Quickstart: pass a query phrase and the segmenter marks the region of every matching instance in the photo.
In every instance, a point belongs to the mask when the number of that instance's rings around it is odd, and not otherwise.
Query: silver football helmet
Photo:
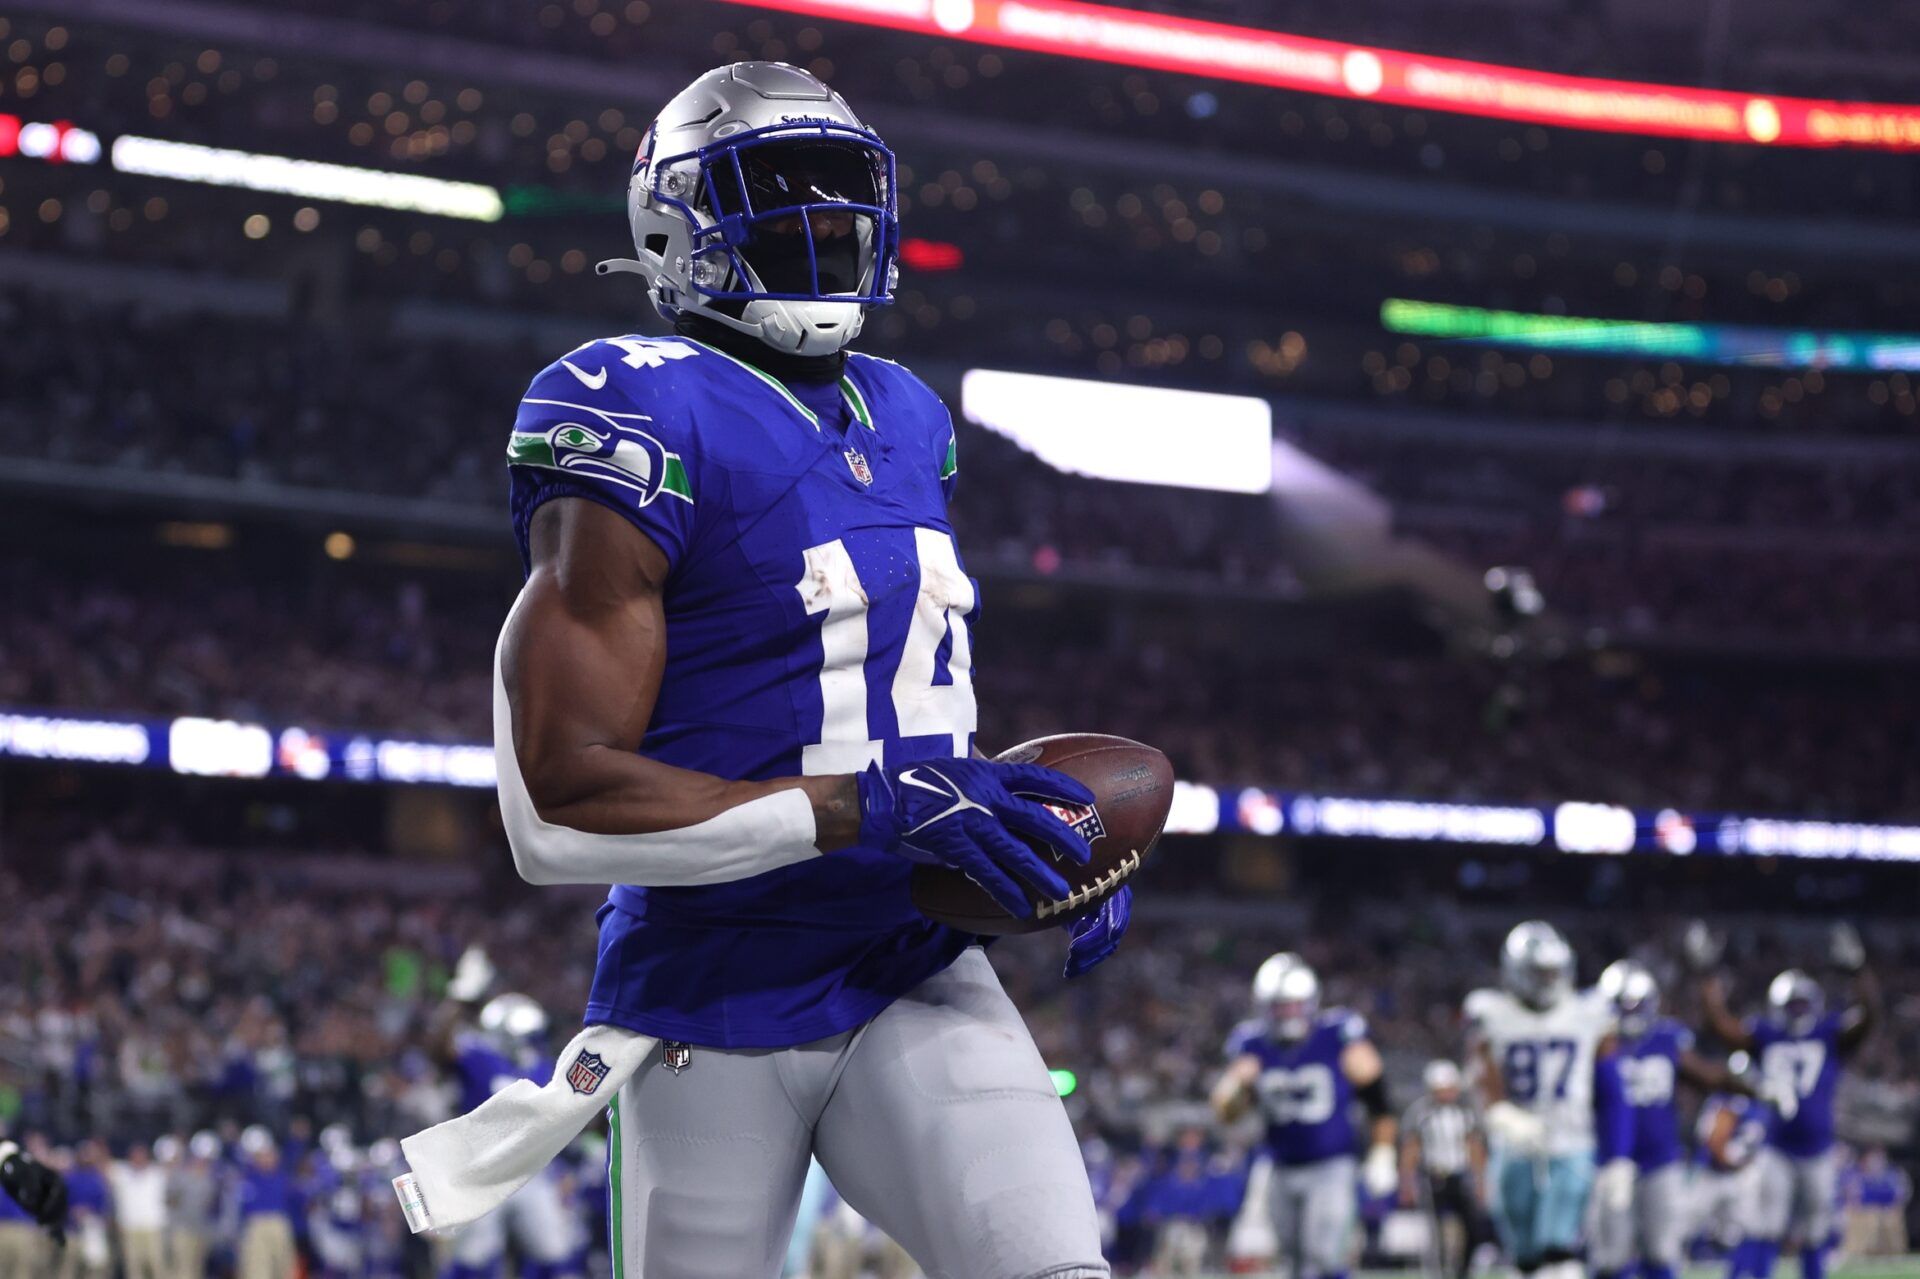
[[[510,992],[494,996],[482,1008],[479,1015],[479,1024],[482,1031],[501,1050],[510,1054],[530,1046],[547,1032],[548,1026],[547,1014],[536,1001],[524,994]]]
[[[640,273],[662,315],[696,314],[748,334],[785,353],[806,356],[832,354],[858,336],[868,306],[892,301],[898,240],[894,156],[836,93],[807,71],[784,63],[752,61],[723,66],[701,76],[664,106],[644,136],[629,180],[628,209],[637,258],[601,262],[597,270]]]
[[[1300,956],[1291,952],[1282,952],[1270,956],[1257,970],[1252,986],[1254,1000],[1261,1013],[1268,1017],[1276,1035],[1282,1040],[1297,1041],[1306,1038],[1311,1031],[1320,1006],[1320,984],[1316,975]]]
[[[1774,1018],[1794,1035],[1806,1035],[1814,1029],[1824,1011],[1824,991],[1812,977],[1799,969],[1787,969],[1774,978],[1768,989],[1768,1004]]]
[[[1516,925],[1509,933],[1503,946],[1501,961],[1502,984],[1507,991],[1531,1007],[1542,1010],[1552,1007],[1572,991],[1575,954],[1566,940],[1550,923],[1534,920]]]
[[[1660,1011],[1660,993],[1657,980],[1646,966],[1630,959],[1621,959],[1608,966],[1601,975],[1599,988],[1613,1006],[1616,1023],[1621,1033],[1631,1038],[1639,1038],[1651,1028]]]

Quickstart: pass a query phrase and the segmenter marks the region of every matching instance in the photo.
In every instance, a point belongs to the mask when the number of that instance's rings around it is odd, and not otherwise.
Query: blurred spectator
[[[219,1143],[211,1132],[195,1133],[168,1170],[167,1209],[171,1225],[168,1241],[171,1279],[203,1279],[218,1207],[220,1191],[212,1159]]]
[[[1884,1146],[1868,1146],[1859,1152],[1856,1162],[1842,1175],[1841,1194],[1843,1213],[1841,1251],[1847,1258],[1902,1257],[1908,1252],[1906,1213],[1912,1198],[1912,1181],[1908,1171],[1890,1164]]]
[[[168,1225],[167,1206],[168,1171],[153,1160],[149,1146],[136,1140],[128,1149],[126,1159],[109,1164],[107,1178],[111,1193],[124,1279],[168,1279],[165,1251]]]
[[[294,1229],[296,1199],[290,1171],[282,1167],[280,1150],[264,1129],[251,1129],[242,1142],[244,1161],[235,1184],[232,1211],[239,1221],[236,1269],[238,1279],[294,1279],[298,1265]]]

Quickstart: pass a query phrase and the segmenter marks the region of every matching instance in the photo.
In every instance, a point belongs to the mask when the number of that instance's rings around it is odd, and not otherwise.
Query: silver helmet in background
[[[1291,952],[1282,952],[1271,956],[1257,970],[1253,983],[1253,998],[1261,1014],[1269,1020],[1276,1035],[1282,1040],[1297,1041],[1308,1037],[1319,1011],[1321,994],[1318,977],[1300,956]]]
[[[1534,920],[1516,925],[1509,933],[1502,948],[1501,963],[1502,986],[1511,994],[1532,1008],[1543,1010],[1555,1006],[1572,991],[1574,975],[1574,953],[1568,942],[1550,923]]]

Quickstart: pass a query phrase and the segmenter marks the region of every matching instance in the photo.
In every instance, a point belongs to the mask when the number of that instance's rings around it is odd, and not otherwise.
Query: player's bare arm
[[[1475,1069],[1471,1072],[1481,1093],[1484,1106],[1489,1109],[1507,1100],[1504,1081],[1489,1044],[1484,1037],[1475,1036],[1469,1044],[1468,1059]]]
[[[1850,1056],[1866,1042],[1884,1019],[1884,1004],[1878,979],[1868,962],[1864,945],[1857,930],[1852,925],[1843,923],[1834,928],[1830,941],[1830,957],[1836,966],[1852,975],[1851,1004],[1843,1011],[1835,1045],[1841,1054]]]
[[[1384,1062],[1376,1046],[1369,1039],[1358,1039],[1346,1045],[1341,1053],[1341,1067],[1369,1112],[1371,1141],[1376,1148],[1392,1148],[1396,1141],[1397,1121],[1386,1103]]]
[[[1853,977],[1852,1002],[1842,1015],[1842,1023],[1838,1032],[1837,1045],[1841,1053],[1849,1055],[1858,1050],[1872,1035],[1884,1018],[1884,1003],[1877,977],[1871,968],[1863,966]]]
[[[1704,1144],[1715,1168],[1726,1170],[1735,1166],[1735,1161],[1730,1154],[1729,1147],[1737,1127],[1737,1116],[1729,1109],[1722,1109],[1715,1115]]]
[[[1408,1131],[1400,1143],[1399,1166],[1399,1202],[1404,1207],[1414,1207],[1418,1200],[1418,1177],[1422,1148],[1417,1132]]]
[[[1223,1124],[1233,1123],[1246,1113],[1252,1104],[1261,1067],[1259,1059],[1251,1054],[1245,1054],[1232,1061],[1211,1090],[1210,1103],[1217,1118]]]
[[[1735,1073],[1724,1063],[1710,1058],[1691,1048],[1681,1051],[1678,1060],[1678,1073],[1682,1080],[1706,1092],[1728,1092],[1756,1098],[1761,1095],[1753,1084]]]
[[[803,793],[813,814],[816,848],[826,853],[849,845],[859,834],[859,810],[853,775],[736,782],[660,763],[636,753],[658,696],[668,640],[663,603],[668,560],[651,539],[613,512],[591,501],[573,499],[548,502],[534,516],[531,540],[532,570],[502,637],[501,673],[511,708],[514,749],[530,798],[543,821],[594,834],[652,833],[695,826],[751,801],[792,789]],[[634,882],[645,883],[645,866],[636,866]],[[564,652],[564,661],[542,660],[542,656]]]
[[[1715,1036],[1731,1048],[1751,1052],[1755,1047],[1755,1041],[1749,1027],[1729,1008],[1723,979],[1717,974],[1709,974],[1702,980],[1700,991],[1702,1009],[1706,1021]]]

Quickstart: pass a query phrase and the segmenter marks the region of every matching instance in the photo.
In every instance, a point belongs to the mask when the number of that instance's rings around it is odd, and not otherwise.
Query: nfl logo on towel
[[[848,448],[843,452],[852,473],[862,484],[870,486],[873,482],[873,474],[867,460],[861,452],[852,448]]]
[[[601,1056],[596,1053],[583,1050],[569,1067],[566,1079],[575,1093],[583,1095],[592,1094],[609,1072],[610,1068]]]

